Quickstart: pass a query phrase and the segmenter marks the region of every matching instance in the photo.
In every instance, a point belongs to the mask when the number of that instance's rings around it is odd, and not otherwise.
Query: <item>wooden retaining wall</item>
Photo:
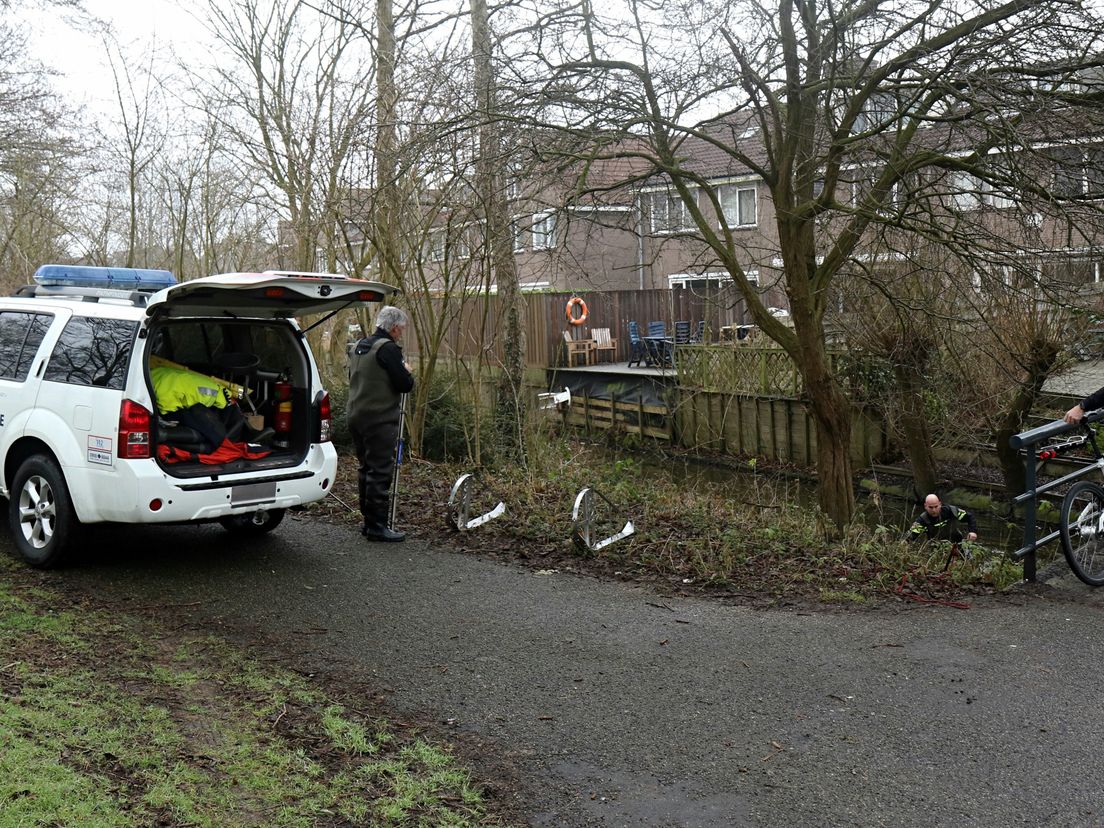
[[[804,466],[815,466],[817,461],[816,426],[801,400],[782,397],[761,397],[727,393],[681,389],[673,415],[678,445],[725,454],[760,456]],[[858,466],[866,466],[887,449],[888,437],[880,421],[863,411],[856,410],[852,422],[851,459]]]
[[[674,435],[674,422],[667,405],[647,404],[640,400],[632,401],[572,395],[571,402],[565,420],[568,425],[584,428],[588,431],[613,429],[622,433],[639,435],[670,442]]]
[[[782,397],[764,397],[679,388],[672,408],[661,404],[573,395],[565,420],[567,424],[591,431],[612,429],[664,441],[687,448],[737,456],[757,456],[813,468],[817,461],[816,426],[801,400]],[[857,409],[853,418],[851,452],[852,462],[861,467],[868,466],[888,448],[888,434],[879,419]]]

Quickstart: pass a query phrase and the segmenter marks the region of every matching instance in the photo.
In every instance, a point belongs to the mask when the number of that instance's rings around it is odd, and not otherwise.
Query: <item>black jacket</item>
[[[909,541],[923,539],[937,539],[943,537],[952,541],[960,541],[962,537],[955,525],[964,521],[967,523],[968,531],[977,534],[977,526],[976,519],[973,514],[951,504],[942,504],[938,517],[932,517],[926,510],[919,515],[908,530],[908,537]]]
[[[1080,404],[1083,410],[1087,412],[1104,407],[1104,388],[1101,388],[1084,399]]]

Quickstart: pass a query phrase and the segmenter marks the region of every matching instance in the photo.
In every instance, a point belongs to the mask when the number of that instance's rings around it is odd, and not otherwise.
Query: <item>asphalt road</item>
[[[74,565],[49,577],[118,601],[172,606],[216,626],[255,625],[317,661],[366,675],[396,711],[446,720],[512,758],[528,783],[518,795],[531,806],[535,826],[683,826],[1104,826],[1104,777],[1097,764],[1104,751],[1103,598],[1064,578],[1030,595],[964,610],[916,605],[860,613],[757,611],[694,600],[661,598],[643,589],[560,573],[544,573],[429,549],[418,543],[371,545],[349,528],[289,519],[272,537],[242,545],[216,528],[95,528]]]

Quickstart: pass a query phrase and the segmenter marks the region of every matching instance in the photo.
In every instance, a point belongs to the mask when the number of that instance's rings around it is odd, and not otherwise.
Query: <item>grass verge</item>
[[[34,576],[6,557],[0,559],[0,821],[3,826],[299,826],[495,826],[507,823],[490,813],[480,788],[449,750],[412,730],[359,710],[355,700],[330,697],[306,677],[255,658],[221,639],[165,629],[147,619],[104,612],[83,599],[64,597],[35,583]]]

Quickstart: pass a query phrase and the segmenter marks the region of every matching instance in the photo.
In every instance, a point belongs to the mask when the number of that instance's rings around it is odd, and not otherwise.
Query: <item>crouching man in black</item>
[[[348,426],[353,439],[359,463],[358,474],[360,509],[364,519],[362,534],[371,541],[404,541],[406,535],[388,526],[389,497],[400,425],[401,395],[413,390],[414,381],[398,343],[408,324],[406,312],[392,306],[386,306],[379,311],[375,333],[357,343],[349,363],[349,395],[347,409]]]
[[[916,518],[908,532],[909,541],[943,539],[957,544],[964,539],[957,525],[965,521],[968,529],[967,540],[977,541],[977,525],[975,515],[951,504],[943,504],[937,495],[929,494],[925,499],[923,513]]]

